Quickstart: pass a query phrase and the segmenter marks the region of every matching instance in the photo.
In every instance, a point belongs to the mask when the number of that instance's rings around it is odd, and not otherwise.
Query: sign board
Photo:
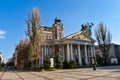
[[[54,67],[54,59],[52,58],[50,58],[50,67]]]
[[[118,62],[117,58],[111,58],[111,63],[113,64],[117,64]]]
[[[92,65],[96,64],[95,63],[95,58],[94,57],[90,58],[92,59],[91,62],[92,60]]]

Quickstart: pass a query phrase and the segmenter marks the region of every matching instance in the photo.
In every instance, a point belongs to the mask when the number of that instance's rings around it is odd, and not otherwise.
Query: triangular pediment
[[[81,40],[90,41],[90,42],[94,40],[92,38],[81,31],[76,33],[75,33],[68,36],[66,38],[72,39]]]
[[[90,39],[85,35],[82,33],[78,34],[76,34],[71,37],[71,39],[78,39],[87,41],[91,41],[91,39]]]

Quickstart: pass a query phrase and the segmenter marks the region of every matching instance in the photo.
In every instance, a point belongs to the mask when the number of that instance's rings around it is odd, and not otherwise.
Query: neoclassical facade
[[[90,65],[91,63],[91,57],[95,56],[95,52],[94,45],[95,40],[91,37],[90,29],[84,26],[82,27],[80,31],[76,32],[65,37],[64,36],[64,29],[63,25],[59,19],[55,19],[54,24],[53,23],[52,27],[47,27],[43,26],[44,28],[44,45],[42,46],[41,63],[42,65],[43,63],[44,57],[47,53],[48,54],[52,57],[54,57],[57,53],[61,54],[61,55],[63,59],[63,61],[66,60],[68,61],[66,62],[73,61],[77,64],[81,66],[84,65]]]

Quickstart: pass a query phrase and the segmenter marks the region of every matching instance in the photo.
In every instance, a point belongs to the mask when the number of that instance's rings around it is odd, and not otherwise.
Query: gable
[[[81,31],[76,33],[75,33],[68,36],[65,38],[74,39],[81,40],[90,41],[90,43],[93,39],[89,36],[88,36],[84,33]]]
[[[91,39],[87,37],[87,36],[82,33],[81,34],[77,34],[72,36],[71,39],[78,39],[82,40],[91,41]]]

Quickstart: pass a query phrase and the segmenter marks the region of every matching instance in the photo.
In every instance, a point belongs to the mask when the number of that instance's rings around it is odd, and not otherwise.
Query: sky
[[[9,58],[11,58],[15,50],[16,45],[19,44],[20,40],[25,39],[26,39],[25,31],[27,30],[27,26],[25,22],[28,18],[28,14],[32,15],[31,14],[33,8],[36,7],[39,9],[41,18],[42,25],[44,25],[50,27],[51,27],[54,22],[54,20],[57,16],[58,19],[61,19],[64,26],[64,36],[80,31],[81,27],[82,24],[86,24],[88,22],[93,22],[94,24],[94,26],[92,28],[92,36],[95,40],[94,31],[96,27],[97,27],[100,22],[103,22],[104,24],[111,33],[112,35],[112,43],[119,44],[120,44],[120,0],[0,0],[0,53],[1,51],[5,59],[5,63]]]

